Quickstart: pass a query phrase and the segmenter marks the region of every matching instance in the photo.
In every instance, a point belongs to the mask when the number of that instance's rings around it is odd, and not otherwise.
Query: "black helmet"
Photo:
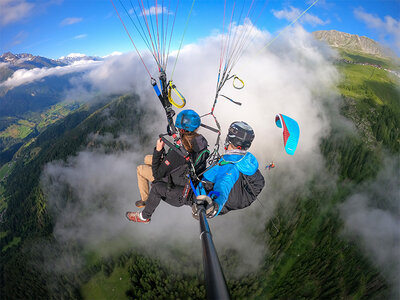
[[[229,128],[228,134],[225,141],[225,146],[226,148],[229,144],[233,144],[236,147],[240,147],[240,149],[245,150],[246,150],[250,147],[252,142],[254,139],[255,135],[253,129],[246,123],[242,121],[236,121],[231,124]]]

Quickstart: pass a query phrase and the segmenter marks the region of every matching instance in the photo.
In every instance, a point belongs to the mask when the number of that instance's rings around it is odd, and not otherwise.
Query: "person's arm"
[[[153,163],[152,168],[153,176],[156,180],[160,180],[171,174],[180,168],[181,166],[186,165],[185,159],[178,153],[171,148],[166,154],[163,152],[164,155],[160,156],[159,149],[164,149],[160,146],[155,148],[153,156]],[[158,159],[155,164],[154,159]],[[162,142],[162,147],[164,144]]]
[[[240,174],[238,168],[233,164],[228,164],[223,166],[220,166],[217,175],[215,172],[207,174],[207,171],[204,175],[204,179],[214,182],[213,190],[218,196],[212,200],[218,204],[218,212],[214,215],[218,215],[224,206],[228,199],[231,190],[238,179]]]
[[[153,177],[156,179],[160,179],[159,169],[163,159],[165,153],[164,144],[164,143],[160,138],[157,142],[155,149],[154,147],[152,162],[152,169]]]

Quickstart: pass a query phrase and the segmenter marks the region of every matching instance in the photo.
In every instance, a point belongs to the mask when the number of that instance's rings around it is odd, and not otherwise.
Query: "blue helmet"
[[[197,129],[200,125],[201,123],[200,116],[193,110],[188,109],[182,111],[177,115],[175,125],[177,128],[192,132]]]

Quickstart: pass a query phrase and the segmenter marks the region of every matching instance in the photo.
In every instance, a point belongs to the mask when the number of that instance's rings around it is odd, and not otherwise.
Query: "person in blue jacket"
[[[246,123],[242,121],[238,122],[234,122],[230,125],[227,137],[226,136],[225,147],[226,151],[216,166],[213,167],[204,173],[202,183],[198,186],[197,191],[203,195],[207,194],[212,198],[212,203],[207,205],[206,209],[207,217],[211,218],[215,216],[224,214],[230,211],[244,208],[250,205],[257,197],[265,185],[265,180],[258,168],[259,164],[254,155],[247,151],[255,137],[254,130]],[[197,204],[202,204],[198,202],[193,207],[193,216],[197,218]],[[201,195],[199,198],[204,199]]]

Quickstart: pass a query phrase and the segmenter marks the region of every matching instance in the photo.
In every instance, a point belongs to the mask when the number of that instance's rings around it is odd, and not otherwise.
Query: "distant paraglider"
[[[278,114],[277,116],[276,114],[275,120],[276,126],[283,129],[283,139],[285,151],[290,155],[294,155],[295,152],[298,144],[299,137],[300,131],[298,123],[293,119],[287,116],[282,114]]]
[[[265,169],[270,170],[274,168],[275,168],[275,166],[274,162],[271,162],[270,164],[265,167]]]

